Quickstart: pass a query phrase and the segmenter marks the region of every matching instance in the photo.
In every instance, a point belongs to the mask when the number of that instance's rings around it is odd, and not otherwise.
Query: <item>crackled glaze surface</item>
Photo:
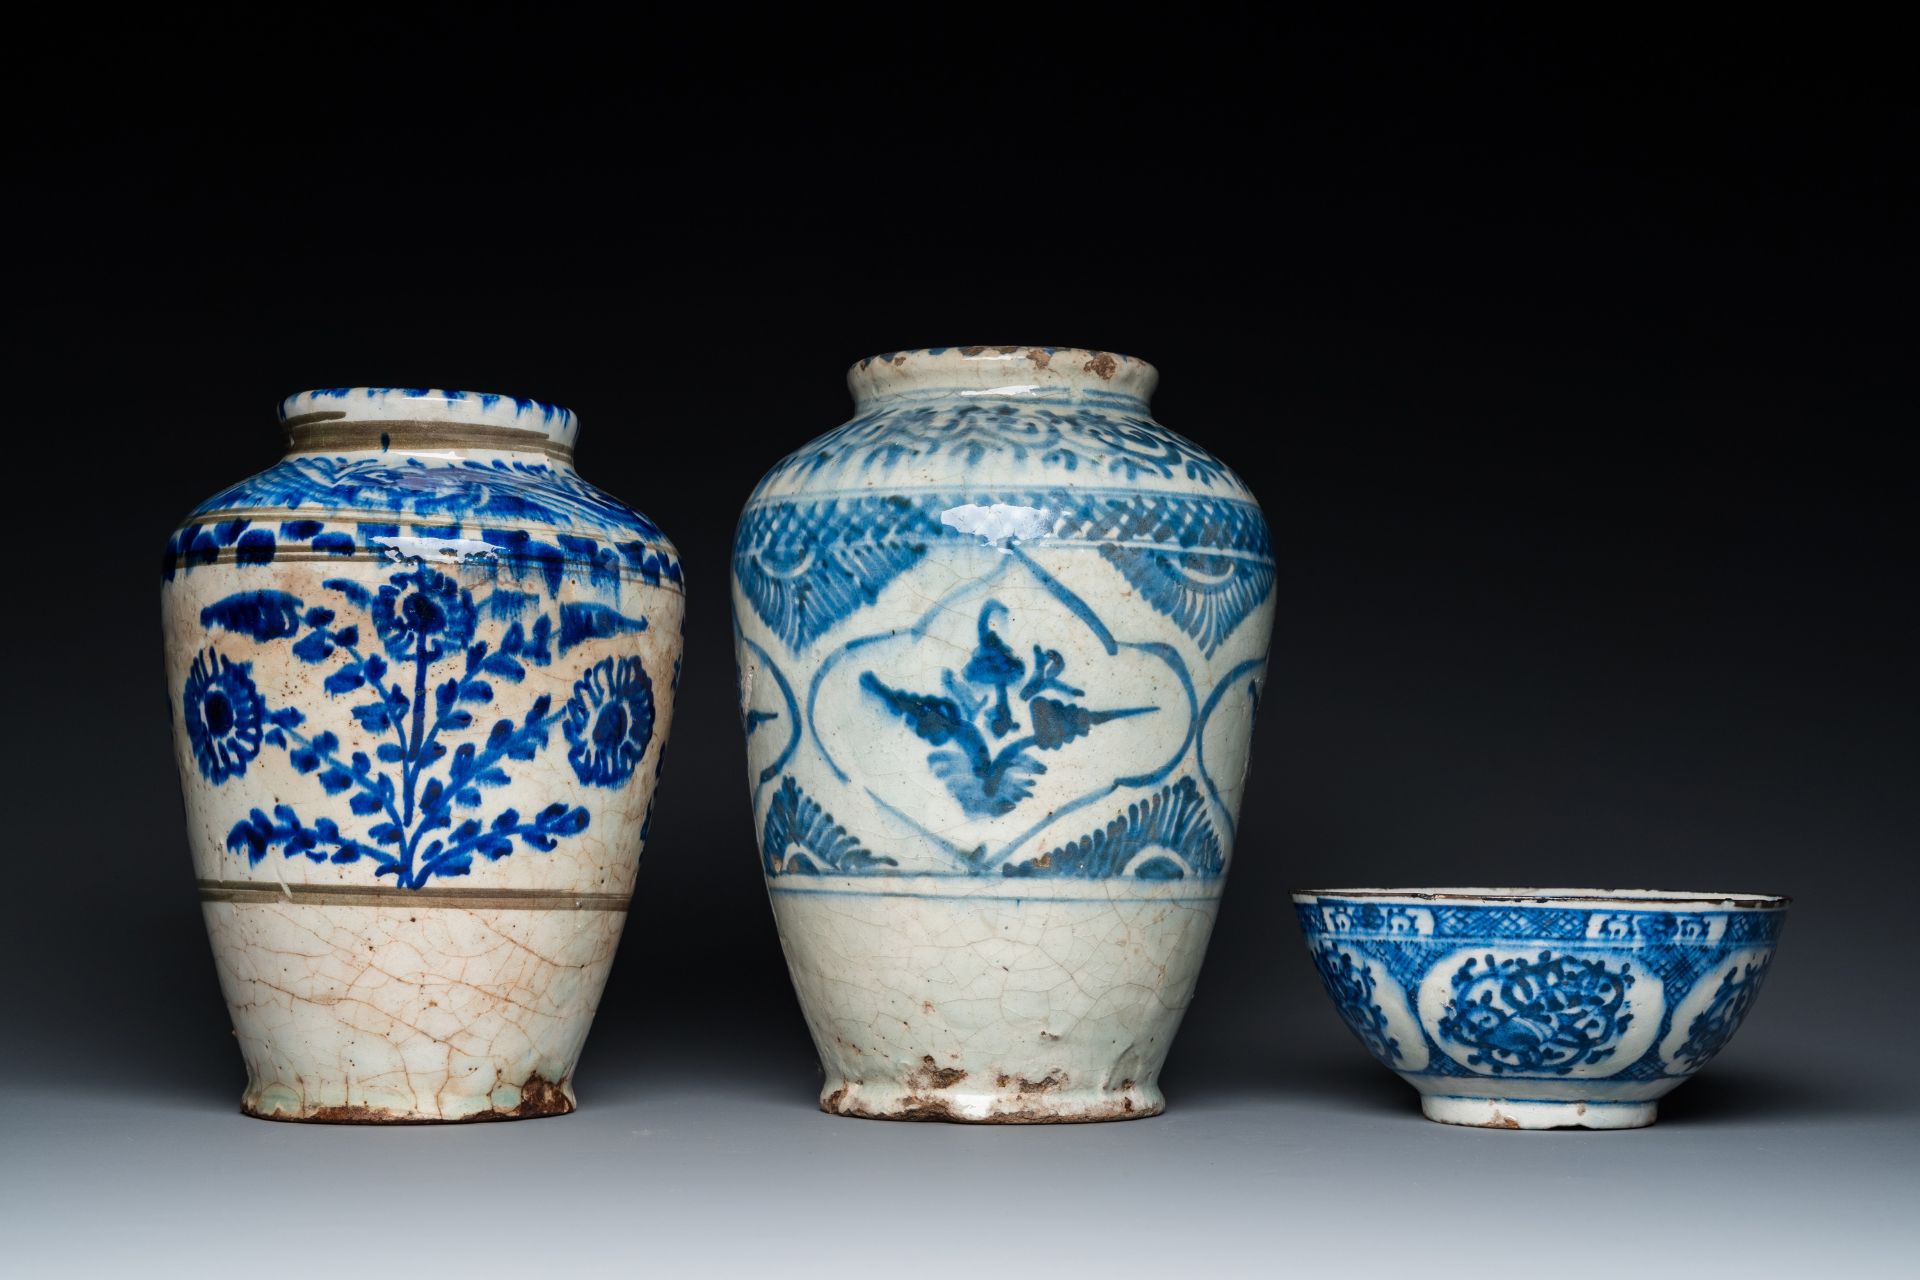
[[[856,417],[776,464],[748,501],[735,540],[733,587],[742,706],[759,851],[791,972],[826,1071],[822,1107],[849,1115],[1015,1122],[1126,1118],[1160,1110],[1159,1070],[1198,973],[1229,861],[1271,625],[1274,569],[1266,524],[1250,492],[1216,456],[1151,420],[1152,367],[1124,356],[1064,348],[947,348],[874,357],[850,371]]]
[[[534,402],[465,393],[354,388],[298,394],[281,407],[291,447],[284,461],[203,503],[169,541],[162,569],[167,684],[195,867],[221,982],[250,1078],[243,1109],[272,1118],[382,1122],[536,1116],[572,1110],[571,1076],[615,951],[647,830],[679,672],[683,602],[678,555],[646,517],[582,481],[571,466],[574,416]]]
[[[1653,1123],[1657,1101],[1723,1049],[1756,998],[1772,963],[1787,904],[1779,898],[1592,891],[1464,890],[1413,892],[1338,890],[1295,895],[1297,913],[1317,970],[1344,1020],[1373,1056],[1419,1090],[1429,1119],[1499,1128],[1629,1128]]]

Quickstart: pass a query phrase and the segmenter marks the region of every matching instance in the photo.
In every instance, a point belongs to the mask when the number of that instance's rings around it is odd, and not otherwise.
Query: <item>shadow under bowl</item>
[[[1292,897],[1317,971],[1343,1019],[1372,1055],[1420,1092],[1425,1116],[1444,1123],[1508,1129],[1634,1129],[1654,1122],[1658,1099],[1700,1070],[1727,1043],[1751,1007],[1769,971],[1789,900],[1774,895],[1583,889],[1495,888],[1301,890]]]

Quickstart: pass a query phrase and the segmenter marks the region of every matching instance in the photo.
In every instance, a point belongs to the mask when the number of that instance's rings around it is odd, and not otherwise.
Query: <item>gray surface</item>
[[[877,1123],[817,1114],[804,1071],[703,1080],[686,1064],[656,1064],[624,1078],[582,1072],[583,1110],[570,1117],[508,1124],[382,1129],[276,1124],[247,1119],[206,1089],[139,1091],[16,1083],[0,1102],[5,1148],[0,1214],[13,1273],[294,1276],[654,1274],[1268,1275],[1347,1265],[1368,1276],[1420,1262],[1426,1275],[1913,1275],[1920,1138],[1915,1113],[1888,1114],[1865,1081],[1819,1089],[1734,1065],[1692,1082],[1669,1100],[1660,1126],[1630,1133],[1505,1133],[1443,1127],[1419,1118],[1413,1094],[1353,1051],[1294,1067],[1264,1089],[1169,1085],[1174,1109],[1151,1121],[1044,1129]]]

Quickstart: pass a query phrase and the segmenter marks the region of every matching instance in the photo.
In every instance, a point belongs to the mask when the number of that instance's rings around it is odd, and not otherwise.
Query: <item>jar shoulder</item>
[[[373,454],[298,454],[224,488],[193,508],[184,525],[219,523],[236,519],[347,520],[361,523],[387,515],[408,523],[471,526],[474,531],[531,526],[609,541],[638,541],[670,550],[672,545],[658,525],[636,508],[586,480],[570,469],[516,457],[430,458]]]
[[[855,492],[966,489],[982,492],[1122,489],[1141,492],[1202,495],[1253,504],[1256,500],[1240,476],[1210,449],[1154,420],[1140,401],[1116,397],[1110,402],[1081,399],[1069,402],[973,399],[904,400],[876,406],[800,447],[773,466],[757,486],[749,502]]]

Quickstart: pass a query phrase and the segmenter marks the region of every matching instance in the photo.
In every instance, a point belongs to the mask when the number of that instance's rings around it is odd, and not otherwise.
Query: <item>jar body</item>
[[[397,1123],[534,1116],[573,1110],[571,1078],[626,917],[677,686],[683,599],[677,555],[645,517],[583,482],[570,466],[571,414],[498,397],[359,389],[295,396],[282,408],[295,448],[283,462],[203,503],[169,542],[162,590],[168,690],[194,863],[217,967],[249,1076],[242,1110],[268,1118]]]
[[[1273,566],[1266,524],[1246,487],[1214,456],[1151,421],[1151,367],[1103,353],[1036,348],[963,348],[880,357],[852,371],[859,416],[776,465],[747,505],[736,541],[733,586],[755,828],[782,944],[825,1070],[824,1110],[863,1116],[1025,1122],[1129,1118],[1160,1111],[1159,1069],[1197,977],[1225,878],[1271,625]]]

